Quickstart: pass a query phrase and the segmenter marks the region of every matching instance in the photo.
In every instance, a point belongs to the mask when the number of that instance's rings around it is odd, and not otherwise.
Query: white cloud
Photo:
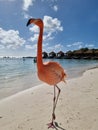
[[[38,34],[33,34],[35,35],[28,40],[31,41],[33,42],[37,40],[38,38]]]
[[[58,7],[59,6],[55,5],[53,6],[53,10],[57,12],[58,11]]]
[[[71,44],[66,45],[68,46],[66,47],[75,47],[82,48],[83,44],[83,42],[75,42]]]
[[[76,46],[78,46],[83,44],[83,42],[75,42],[71,45]]]
[[[44,43],[43,46],[44,47],[46,47],[50,45],[48,43]]]
[[[59,21],[57,18],[53,18],[50,16],[44,16],[43,20],[44,24],[44,33],[49,33],[47,32],[51,33],[61,31],[63,31],[63,27],[61,25],[60,19]],[[30,28],[30,31],[37,32],[39,31],[38,27],[36,26],[34,26]]]
[[[94,44],[86,44],[85,47],[92,48],[94,47]]]
[[[3,46],[7,48],[13,48],[14,49],[18,47],[23,45],[25,42],[25,40],[19,36],[19,31],[11,30],[7,30],[9,31],[3,30],[1,27],[0,29],[0,44],[3,48]]]
[[[24,11],[28,11],[28,8],[34,4],[32,3],[36,0],[23,0],[23,9]]]
[[[73,45],[69,44],[65,46],[70,47]]]
[[[0,49],[4,49],[5,47],[2,45],[0,45]]]
[[[74,42],[74,43],[66,45],[66,47],[73,49],[79,49],[87,47],[88,48],[94,48],[94,44],[89,44],[81,42]]]
[[[49,16],[44,16],[43,23],[44,21],[44,28],[46,29],[44,29],[47,34],[48,32],[48,31],[52,33],[55,32],[59,31],[63,31],[63,27],[61,25],[60,19],[59,21],[57,18],[53,18]]]
[[[83,46],[84,45],[79,45],[78,47],[80,50]]]
[[[28,49],[32,49],[32,46],[30,45],[25,45],[25,48]]]
[[[22,14],[25,19],[27,19],[31,17],[27,12],[30,6],[34,6],[33,5],[35,1],[36,0],[23,0],[23,4],[22,7],[23,11]]]
[[[25,12],[22,12],[22,14],[25,19],[29,19],[31,16]]]
[[[35,51],[36,53],[37,48],[37,44],[33,44],[35,45],[25,45],[26,50],[27,49],[31,49]]]
[[[29,29],[31,32],[38,33],[39,32],[39,28],[36,26],[34,25],[29,28]]]
[[[28,19],[32,18],[31,14],[30,16],[26,11],[24,11],[21,13],[24,18],[24,19]]]
[[[54,38],[54,36],[50,34],[52,33],[47,33],[49,34],[44,34],[43,39],[44,41],[49,40],[55,39]]]
[[[57,52],[63,50],[63,48],[64,48],[62,44],[58,43],[60,44],[56,44],[54,47],[55,51]]]
[[[52,40],[53,39],[55,34],[60,31],[63,31],[63,27],[61,25],[61,21],[56,18],[53,18],[49,16],[44,16],[43,20],[44,24],[44,34],[43,39],[46,40]],[[39,32],[39,28],[36,26],[31,26],[29,29],[30,31],[36,33],[36,36],[34,33],[34,36],[30,39],[34,39],[31,41],[37,40],[38,37],[37,36]]]
[[[48,44],[44,47],[42,48],[46,51],[49,52],[53,51],[57,52],[63,50],[64,50],[64,46],[63,45],[59,43],[60,44],[52,45],[54,46],[49,46],[49,44]]]

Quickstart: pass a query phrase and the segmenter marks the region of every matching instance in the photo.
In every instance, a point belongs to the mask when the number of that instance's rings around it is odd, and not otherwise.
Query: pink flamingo
[[[57,83],[61,82],[59,81],[63,81],[65,82],[64,78],[66,77],[66,72],[65,74],[64,70],[60,64],[56,62],[52,62],[51,60],[51,62],[43,63],[42,58],[42,50],[43,30],[44,25],[42,20],[40,19],[35,19],[31,18],[33,19],[29,19],[27,23],[27,26],[32,23],[38,26],[39,28],[39,32],[40,30],[38,40],[37,56],[37,63],[38,75],[39,79],[43,81],[44,82],[45,82],[50,85],[54,85],[54,91],[53,106],[52,119],[51,123],[48,124],[48,128],[55,128],[54,121],[56,119],[55,112],[56,106],[60,93],[61,90],[60,89],[57,85]],[[55,90],[57,87],[58,93],[56,97],[56,90]]]

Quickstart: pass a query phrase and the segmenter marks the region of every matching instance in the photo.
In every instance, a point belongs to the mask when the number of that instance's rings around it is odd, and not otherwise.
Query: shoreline
[[[56,121],[57,129],[61,128],[65,130],[78,130],[82,129],[83,130],[97,130],[98,128],[98,122],[97,124],[98,118],[98,86],[98,78],[97,80],[98,74],[98,68],[94,68],[96,69],[91,69],[84,72],[82,76],[77,78],[69,79],[68,79],[66,84],[64,83],[59,83],[58,85],[61,89],[61,95],[60,95],[56,110]],[[46,84],[40,84],[42,85],[25,90],[7,98],[1,101],[0,102],[0,128],[3,130],[31,130],[36,129],[34,130],[39,130],[43,129],[44,130],[48,130],[47,125],[45,125],[51,121],[53,93],[53,87]]]
[[[16,98],[21,95],[30,91],[33,91],[38,89],[45,84],[43,83],[44,84],[40,84],[30,88],[20,91],[14,94],[7,97],[1,99],[0,102],[0,103],[5,102],[11,99]]]
[[[18,95],[19,94],[26,92],[26,91],[38,89],[39,87],[45,84],[46,83],[41,82],[42,81],[38,81],[37,85],[34,86],[33,84],[33,87],[30,87],[19,91],[11,94],[7,96],[0,99],[0,102],[2,102],[2,101],[10,98]],[[98,66],[93,66],[95,67],[91,67],[84,70],[80,72],[77,76],[69,78],[67,76],[66,80],[68,81],[82,77],[84,73],[88,71],[89,70],[95,69],[98,68]],[[46,85],[47,85],[48,84],[46,84]]]
[[[5,62],[1,62],[2,67],[3,67],[0,72],[1,72],[0,83],[0,100],[15,94],[19,92],[35,86],[41,84],[42,82],[38,79],[36,69],[36,64],[33,64],[31,59],[26,60],[24,61],[19,59],[17,60],[16,58],[14,65],[12,61],[13,60],[8,60],[7,63],[8,66],[5,70],[6,60]],[[67,79],[73,79],[74,77],[78,77],[82,76],[83,72],[88,69],[94,67],[98,64],[95,60],[94,63],[92,60],[88,61],[81,60],[83,61],[77,60],[65,60],[55,59],[52,61],[59,62],[65,70],[67,74]],[[47,62],[47,61],[48,60],[44,61]],[[4,71],[7,70],[9,71]]]

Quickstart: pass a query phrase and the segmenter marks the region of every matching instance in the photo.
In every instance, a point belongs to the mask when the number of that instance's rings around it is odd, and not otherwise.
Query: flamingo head
[[[28,20],[27,25],[27,26],[32,23],[40,27],[43,27],[43,21],[40,19],[36,19],[32,18]]]

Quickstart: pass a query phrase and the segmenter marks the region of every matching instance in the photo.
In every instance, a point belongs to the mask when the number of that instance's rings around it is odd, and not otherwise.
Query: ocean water
[[[0,99],[7,97],[20,91],[27,89],[31,87],[37,86],[38,84],[43,83],[38,79],[37,75],[37,72],[36,63],[34,63],[32,58],[25,58],[25,60],[22,59],[24,58],[0,58]],[[62,65],[65,70],[67,74],[67,79],[73,78],[79,76],[86,70],[91,68],[96,67],[98,66],[98,60],[83,60],[65,59],[44,59],[44,63],[46,60],[46,62],[50,60],[58,62]]]

